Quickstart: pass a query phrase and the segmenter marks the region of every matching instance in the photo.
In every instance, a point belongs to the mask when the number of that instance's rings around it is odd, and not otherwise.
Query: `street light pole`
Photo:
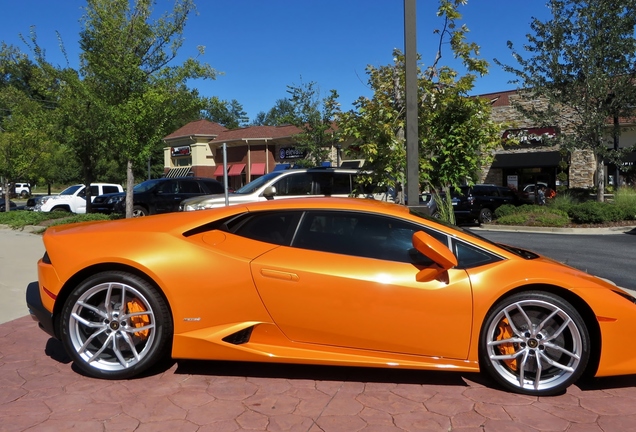
[[[418,139],[418,109],[417,100],[418,94],[417,71],[416,26],[416,0],[404,0],[405,56],[406,81],[405,86],[406,112],[406,132],[407,182],[406,186],[407,199],[410,199],[410,205],[419,205],[419,162]]]

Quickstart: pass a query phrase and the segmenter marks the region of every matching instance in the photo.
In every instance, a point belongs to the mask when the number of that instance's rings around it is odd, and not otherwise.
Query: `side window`
[[[344,173],[335,173],[333,177],[333,181],[332,192],[333,195],[350,195],[352,191],[352,179],[350,174]]]
[[[99,187],[95,185],[91,185],[90,188],[90,192],[92,197],[99,195]]]
[[[230,229],[234,234],[256,240],[281,245],[289,245],[302,212],[294,211],[288,212],[271,212],[251,213],[246,215],[236,223]]]
[[[418,225],[391,218],[360,213],[334,212],[307,212],[301,223],[292,246],[301,248],[384,260],[427,265],[431,264],[430,260],[420,254],[415,252],[412,245],[412,237],[415,232],[423,228]],[[446,245],[448,238],[437,235]]]
[[[113,193],[118,193],[119,191],[119,189],[115,186],[103,186],[103,192],[104,194]]]
[[[177,182],[173,180],[169,180],[162,183],[158,185],[157,190],[158,193],[168,194],[172,194],[177,193]]]
[[[193,180],[182,180],[180,181],[179,182],[179,193],[192,194],[200,194],[201,190],[199,185],[197,181]]]
[[[457,268],[465,269],[479,266],[500,260],[501,259],[487,252],[466,243],[456,240],[454,246],[454,251],[458,261],[458,265]]]
[[[224,191],[223,186],[221,183],[213,181],[204,181],[204,184],[207,188],[210,194],[217,194],[225,192]]]
[[[310,174],[303,172],[304,173],[293,174],[285,176],[273,185],[276,187],[278,197],[279,196],[287,196],[310,195],[311,193],[312,180]]]

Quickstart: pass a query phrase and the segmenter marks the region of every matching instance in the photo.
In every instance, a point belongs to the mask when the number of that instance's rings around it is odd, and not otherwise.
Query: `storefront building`
[[[164,173],[166,177],[185,176],[189,175],[221,179],[227,169],[229,189],[236,189],[264,174],[280,169],[287,169],[297,161],[305,158],[306,153],[297,146],[295,137],[303,131],[293,125],[273,126],[254,126],[229,130],[216,123],[205,120],[197,120],[186,125],[164,138],[166,145],[164,149]],[[340,149],[334,145],[331,150],[330,159],[324,163],[330,166],[338,162]],[[224,166],[223,144],[226,148],[225,164]]]
[[[502,131],[502,146],[495,152],[493,163],[483,168],[481,182],[513,187],[519,189],[528,184],[537,183],[545,183],[552,188],[563,186],[571,188],[593,188],[596,182],[596,158],[590,150],[575,150],[571,152],[561,152],[554,139],[561,132],[557,126],[539,127],[525,120],[510,102],[520,97],[515,90],[482,95],[480,97],[490,99],[492,106],[491,120],[501,124],[513,125],[513,127]],[[636,159],[636,153],[629,153],[619,171],[621,184],[633,184],[634,178],[632,165]],[[636,144],[636,132],[629,130],[634,125],[621,118],[622,131],[618,148],[628,148]],[[616,166],[606,160],[603,174],[606,185],[615,185]],[[613,125],[612,119],[608,119],[608,136],[610,136]],[[514,145],[508,145],[509,139],[514,137],[518,143]],[[532,105],[540,107],[541,101],[531,101]]]

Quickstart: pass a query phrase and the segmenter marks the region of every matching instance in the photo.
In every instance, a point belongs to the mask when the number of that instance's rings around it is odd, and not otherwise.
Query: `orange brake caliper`
[[[136,328],[144,327],[150,323],[149,315],[138,315],[131,317],[131,324]],[[143,305],[136,299],[127,302],[128,313],[134,313],[147,311],[146,310]],[[145,329],[134,333],[135,336],[143,338],[147,337],[149,333],[149,329]]]
[[[498,328],[499,332],[496,339],[501,340],[510,339],[514,334],[510,325],[506,317],[499,324]],[[516,352],[516,350],[513,343],[506,343],[498,345],[501,354],[507,355],[512,354]],[[515,371],[517,370],[517,360],[515,359],[504,360],[508,367]]]

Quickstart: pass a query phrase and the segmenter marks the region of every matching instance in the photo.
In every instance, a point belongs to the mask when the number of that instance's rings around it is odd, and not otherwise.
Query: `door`
[[[179,199],[178,190],[178,181],[171,178],[170,180],[162,182],[157,186],[156,190],[152,192],[153,196],[149,202],[149,210],[150,214],[172,212],[175,207],[175,201],[177,209],[181,200]]]
[[[413,264],[411,239],[412,233],[422,229],[418,225],[395,219],[350,212],[316,212],[305,212],[291,247],[283,245],[256,258],[251,265],[254,281],[266,307],[275,322],[288,338],[298,342],[461,359],[467,358],[472,318],[472,303],[471,286],[465,270],[451,269],[446,280],[436,280],[424,283],[415,281],[415,276],[423,263]]]

